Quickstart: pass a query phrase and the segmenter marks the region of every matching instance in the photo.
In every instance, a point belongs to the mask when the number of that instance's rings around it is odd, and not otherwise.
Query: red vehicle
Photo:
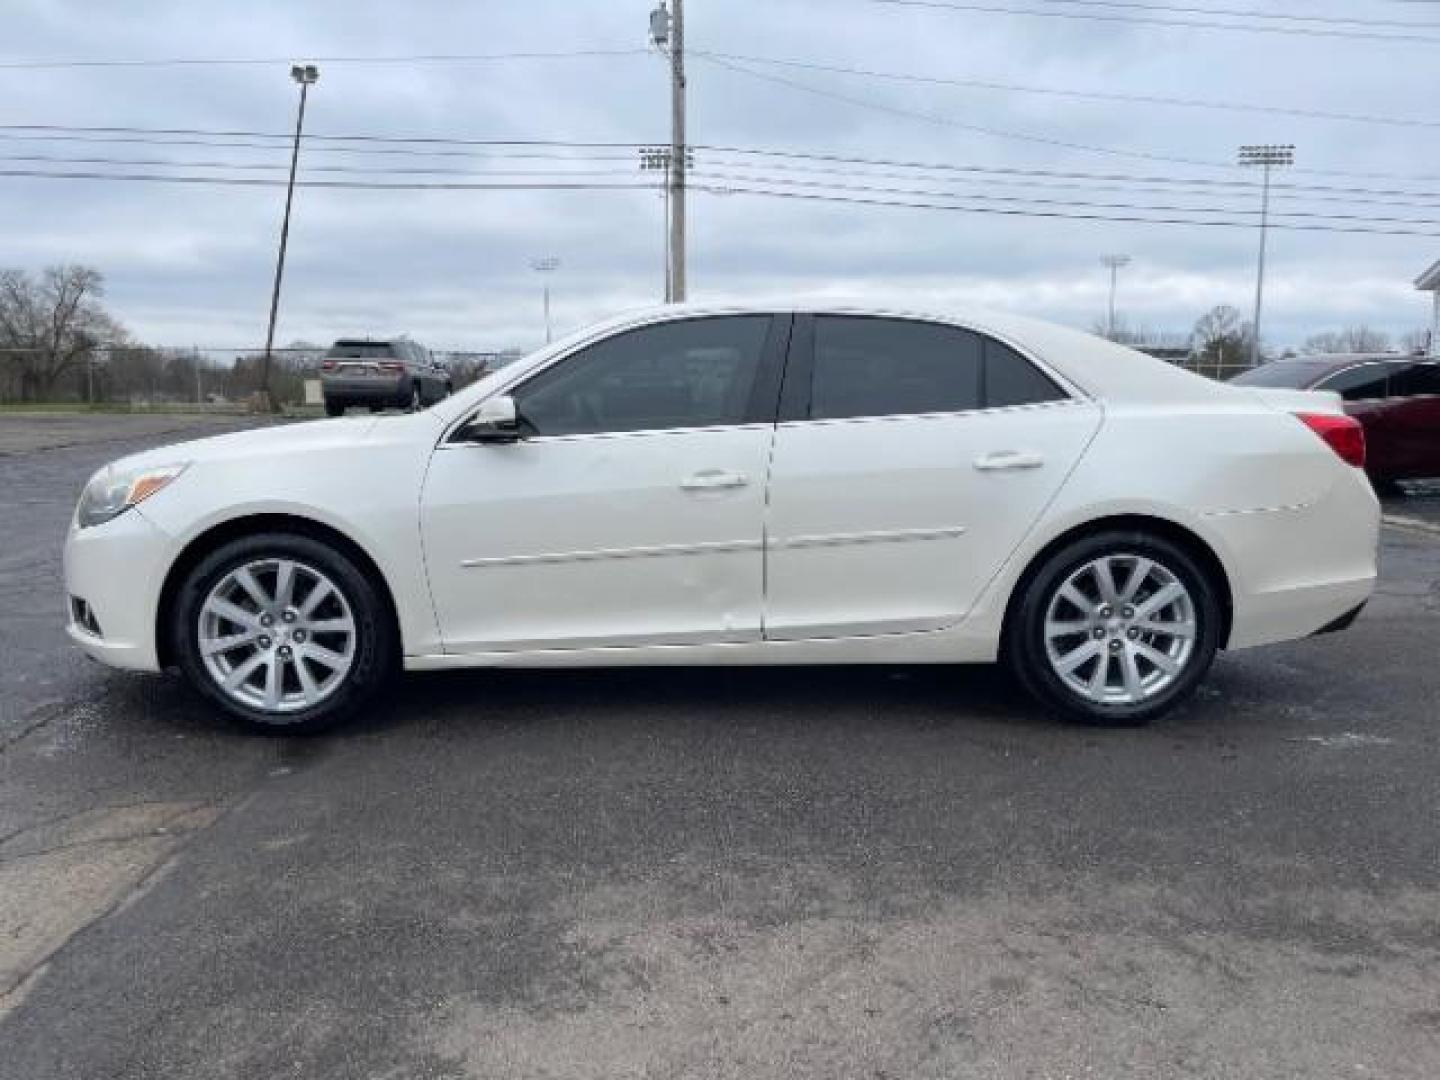
[[[1367,447],[1366,468],[1377,488],[1393,487],[1397,481],[1440,477],[1440,362],[1434,358],[1381,355],[1328,355],[1287,359],[1262,365],[1231,379],[1232,384],[1336,391],[1343,397],[1345,411],[1360,421],[1365,430]]]

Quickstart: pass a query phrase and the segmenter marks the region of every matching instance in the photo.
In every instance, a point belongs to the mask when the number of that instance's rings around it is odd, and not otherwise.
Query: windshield
[[[1324,365],[1300,361],[1280,361],[1263,365],[1241,373],[1230,381],[1235,384],[1265,387],[1276,387],[1300,389],[1308,388],[1327,371]]]
[[[328,358],[384,359],[393,357],[395,353],[390,343],[362,341],[363,342],[337,341],[326,353]]]

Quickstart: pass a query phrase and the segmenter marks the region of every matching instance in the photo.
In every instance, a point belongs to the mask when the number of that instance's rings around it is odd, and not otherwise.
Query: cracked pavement
[[[363,724],[317,739],[262,739],[233,733],[173,679],[109,673],[69,650],[62,633],[58,543],[80,482],[103,461],[154,442],[155,430],[118,417],[39,452],[0,416],[0,601],[0,1077],[841,1077],[1435,1077],[1440,1068],[1440,537],[1387,528],[1380,594],[1349,633],[1222,657],[1196,702],[1149,730],[1104,732],[1047,721],[993,671],[908,668],[476,673],[412,677]]]

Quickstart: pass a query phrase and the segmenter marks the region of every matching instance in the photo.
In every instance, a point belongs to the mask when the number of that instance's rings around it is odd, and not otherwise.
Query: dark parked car
[[[450,375],[422,345],[404,338],[389,340],[353,339],[336,340],[321,363],[321,384],[326,414],[340,417],[349,406],[365,406],[376,412],[389,406],[414,410],[429,406],[449,395],[453,389]]]
[[[1345,411],[1363,423],[1367,444],[1366,469],[1377,486],[1392,486],[1396,481],[1440,477],[1440,362],[1433,358],[1361,355],[1330,355],[1282,360],[1257,367],[1232,379],[1233,384],[1335,391],[1343,396]]]

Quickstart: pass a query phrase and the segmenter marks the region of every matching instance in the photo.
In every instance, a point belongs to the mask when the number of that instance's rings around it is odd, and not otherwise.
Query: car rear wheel
[[[1209,669],[1219,645],[1220,609],[1216,588],[1187,551],[1163,537],[1144,533],[1112,531],[1083,538],[1051,555],[1027,581],[1006,631],[1005,654],[1022,683],[1041,702],[1082,722],[1121,726],[1146,724],[1190,695]]]
[[[343,416],[346,410],[345,403],[329,400],[324,401],[324,409],[327,416],[332,417],[338,417]]]
[[[344,554],[317,539],[289,533],[269,533],[235,540],[214,551],[190,571],[179,592],[171,628],[180,666],[194,688],[232,717],[253,730],[282,733],[322,730],[354,713],[381,688],[396,667],[397,643],[389,612],[375,584]]]

